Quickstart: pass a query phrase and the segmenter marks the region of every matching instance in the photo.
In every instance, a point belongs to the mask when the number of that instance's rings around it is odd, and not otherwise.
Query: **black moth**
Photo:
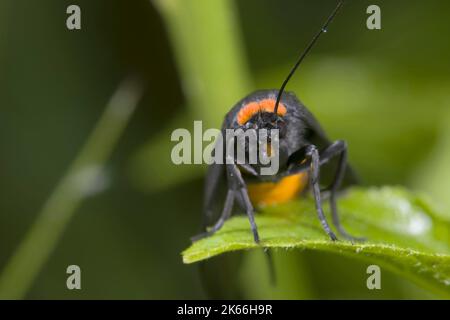
[[[194,241],[213,234],[221,228],[226,220],[231,216],[235,202],[245,211],[248,217],[255,242],[259,243],[260,239],[254,217],[254,207],[263,204],[289,200],[300,193],[307,185],[311,188],[318,217],[325,231],[333,241],[338,239],[331,229],[322,209],[322,193],[326,191],[329,200],[333,224],[341,236],[350,240],[361,240],[347,233],[341,225],[336,203],[337,192],[344,185],[355,183],[357,179],[347,162],[347,144],[342,139],[331,143],[324,131],[314,117],[292,92],[284,92],[285,86],[306,55],[320,36],[326,29],[342,5],[341,0],[332,13],[301,55],[279,90],[263,90],[252,93],[240,101],[227,113],[221,129],[279,129],[279,150],[280,168],[277,174],[262,177],[258,172],[259,164],[242,164],[230,163],[210,165],[207,173],[204,197],[204,228],[215,218],[217,200],[221,185],[226,181],[225,199],[221,214],[210,229],[194,237]],[[324,177],[329,177],[327,187],[322,191],[319,186]]]

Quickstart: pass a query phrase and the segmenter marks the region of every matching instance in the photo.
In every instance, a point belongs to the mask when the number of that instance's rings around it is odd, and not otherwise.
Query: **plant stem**
[[[235,103],[251,90],[251,83],[246,61],[236,9],[233,2],[228,0],[154,0],[153,2],[159,10],[168,30],[183,85],[184,92],[188,100],[188,104],[195,116],[203,120],[205,125],[219,127],[223,117]]]
[[[225,0],[153,0],[152,2],[160,13],[166,26],[174,54],[188,108],[187,111],[180,110],[177,119],[173,119],[162,132],[151,140],[148,145],[136,156],[133,175],[138,184],[153,192],[162,190],[190,180],[203,174],[203,168],[198,166],[176,166],[163,157],[155,159],[154,154],[170,155],[173,144],[168,142],[172,131],[176,128],[183,127],[191,129],[193,124],[193,120],[202,120],[204,130],[212,127],[220,128],[223,118],[235,103],[249,93],[253,87],[248,70],[238,17],[233,1]]]
[[[45,203],[32,226],[5,267],[0,278],[0,299],[19,299],[24,297],[45,263],[56,246],[59,239],[76,210],[83,200],[95,192],[105,163],[111,154],[136,107],[142,95],[142,86],[134,79],[129,78],[123,81],[110,100],[106,108],[86,143],[79,153],[66,173]]]

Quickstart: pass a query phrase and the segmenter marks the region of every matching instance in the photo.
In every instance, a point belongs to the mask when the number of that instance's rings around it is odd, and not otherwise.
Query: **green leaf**
[[[308,198],[282,205],[265,208],[256,218],[261,240],[259,245],[254,243],[247,218],[243,216],[236,216],[227,221],[222,229],[211,237],[196,242],[182,253],[184,263],[191,263],[207,259],[230,251],[254,249],[264,247],[278,249],[304,249],[317,250],[344,255],[373,262],[434,292],[450,298],[450,221],[446,220],[432,208],[431,202],[422,195],[413,194],[400,187],[366,188],[354,188],[340,198],[339,207],[342,223],[351,234],[369,239],[362,243],[352,243],[348,241],[330,241],[320,225],[315,213],[313,201]],[[325,206],[327,213],[329,207]]]

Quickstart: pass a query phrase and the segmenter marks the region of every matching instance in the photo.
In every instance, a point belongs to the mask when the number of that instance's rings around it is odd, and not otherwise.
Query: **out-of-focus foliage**
[[[29,289],[37,275],[58,243],[62,234],[81,203],[87,198],[103,190],[108,185],[108,178],[105,172],[105,164],[108,160],[136,108],[142,94],[142,86],[138,79],[128,78],[123,81],[111,98],[102,115],[91,134],[66,173],[56,187],[46,202],[26,236],[14,253],[0,277],[0,299],[21,299]]]
[[[441,212],[444,217],[450,217],[450,200],[448,191],[450,187],[450,170],[448,170],[448,165],[450,162],[450,128],[448,124],[450,120],[450,109],[447,109],[447,111],[439,122],[439,125],[442,129],[436,145],[432,153],[427,156],[426,160],[423,164],[421,169],[415,178],[417,188],[426,189],[435,199],[439,199],[441,204]],[[447,102],[449,108],[450,106],[450,102]]]

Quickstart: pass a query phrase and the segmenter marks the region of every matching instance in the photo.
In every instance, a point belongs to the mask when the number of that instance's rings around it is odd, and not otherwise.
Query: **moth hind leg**
[[[336,228],[341,236],[348,240],[353,241],[363,241],[366,239],[362,237],[356,237],[348,233],[342,225],[340,221],[340,218],[337,207],[337,193],[340,186],[343,180],[345,175],[345,171],[347,164],[347,146],[346,142],[342,140],[337,140],[339,141],[334,142],[331,146],[324,151],[323,158],[330,158],[338,156],[338,165],[333,180],[331,184],[327,189],[329,192],[330,209],[331,211],[333,224]]]

